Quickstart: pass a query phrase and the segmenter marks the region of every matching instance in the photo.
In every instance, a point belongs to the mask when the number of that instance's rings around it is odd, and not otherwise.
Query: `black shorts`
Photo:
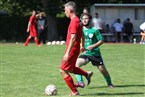
[[[93,55],[94,56],[84,55],[80,55],[79,58],[82,58],[88,61],[88,62],[92,61],[91,62],[93,66],[97,66],[104,65],[104,64],[103,60],[101,56],[97,56]]]

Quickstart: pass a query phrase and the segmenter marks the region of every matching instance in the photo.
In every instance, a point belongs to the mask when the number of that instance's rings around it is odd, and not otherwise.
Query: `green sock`
[[[77,81],[79,82],[83,82],[83,78],[82,75],[76,75]]]
[[[112,84],[112,83],[111,79],[109,75],[108,75],[104,77],[108,85]]]

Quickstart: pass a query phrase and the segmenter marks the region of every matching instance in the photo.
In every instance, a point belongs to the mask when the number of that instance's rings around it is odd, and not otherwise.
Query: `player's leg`
[[[145,44],[145,35],[143,35],[143,44]]]
[[[60,73],[64,79],[64,81],[65,81],[67,85],[71,90],[72,91],[70,95],[74,95],[72,94],[76,95],[79,95],[79,93],[75,85],[74,86],[74,82],[72,78],[68,72],[64,70],[60,69]]]
[[[91,81],[91,76],[92,78],[93,72],[91,71],[87,72],[84,70],[80,68],[76,67],[74,67],[73,73],[76,74],[77,74],[85,76],[86,80],[86,84],[89,85]]]
[[[78,95],[79,94],[75,85],[74,86],[74,82],[70,74],[69,75],[70,71],[72,74],[74,69],[75,69],[75,65],[77,58],[79,54],[79,52],[74,52],[77,54],[74,54],[70,53],[70,56],[67,62],[65,62],[62,58],[62,61],[60,67],[60,73],[62,76],[67,85],[70,89],[71,91],[71,95]]]
[[[30,36],[29,35],[24,44],[24,46],[27,46],[29,42],[32,37]]]
[[[46,33],[44,29],[42,32],[42,39],[44,45],[46,42]]]
[[[38,29],[38,34],[37,32],[38,35],[37,36],[39,44],[41,43],[41,31],[42,30]]]
[[[133,41],[133,33],[131,33],[129,37],[130,41],[131,44]]]
[[[103,75],[109,87],[112,88],[113,86],[110,75],[105,66],[106,65],[101,65],[97,66],[99,70]]]
[[[90,62],[91,60],[92,65],[97,66],[99,70],[103,75],[109,87],[111,87],[112,86],[113,87],[110,75],[109,74],[104,64],[103,60],[101,56],[91,56],[90,58],[89,56]]]
[[[38,41],[37,37],[35,35],[34,40],[37,46],[41,46]]]
[[[75,86],[78,87],[84,88],[85,85],[83,79],[82,75],[80,75],[76,74],[77,82],[76,84],[75,82]],[[86,64],[87,63],[85,59],[81,58],[78,58],[76,62],[76,67],[81,67],[81,66]]]

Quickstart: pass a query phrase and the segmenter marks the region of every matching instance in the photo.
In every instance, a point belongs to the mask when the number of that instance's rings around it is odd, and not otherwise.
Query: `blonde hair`
[[[76,4],[73,2],[71,1],[67,3],[63,6],[65,7],[69,7],[71,11],[72,10],[74,12],[76,12]]]

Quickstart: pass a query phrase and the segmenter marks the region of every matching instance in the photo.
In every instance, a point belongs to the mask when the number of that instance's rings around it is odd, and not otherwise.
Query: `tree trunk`
[[[57,26],[57,22],[56,17],[49,15],[47,15],[47,19],[48,27],[47,31],[48,29],[47,34],[47,40],[50,41],[57,41],[58,39],[58,35]]]
[[[51,8],[54,8],[52,7],[56,8],[54,6],[56,6],[55,2],[56,4],[56,1],[54,0],[49,0],[51,1],[47,0],[41,0],[41,2],[42,4],[47,17],[47,22],[48,26],[47,33],[47,40],[50,41],[57,41],[58,39],[57,23],[56,17],[56,13],[52,13],[56,10]]]

